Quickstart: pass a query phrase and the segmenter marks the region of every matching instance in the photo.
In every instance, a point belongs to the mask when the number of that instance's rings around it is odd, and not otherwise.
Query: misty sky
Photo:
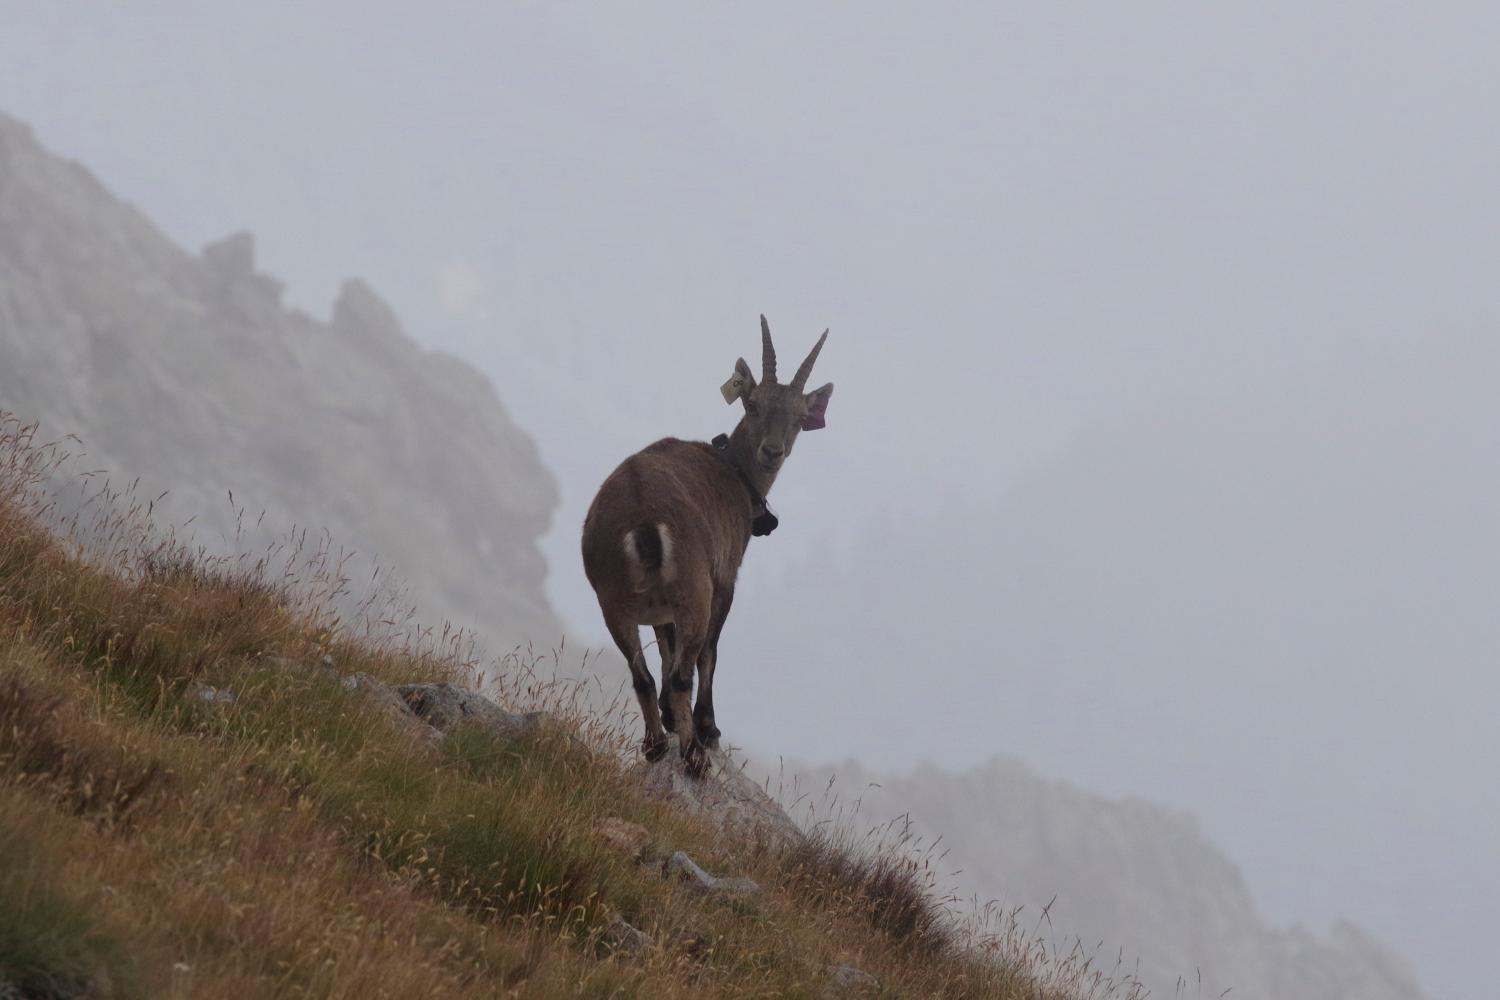
[[[961,764],[1013,752],[1052,776],[1191,809],[1240,865],[1270,919],[1318,924],[1348,914],[1401,948],[1436,998],[1470,996],[1500,918],[1496,599],[1500,597],[1500,410],[1492,396],[1500,361],[1500,130],[1494,126],[1500,9],[1488,4],[1033,5],[1032,9],[774,5],[588,8],[553,4],[178,4],[0,4],[0,103],[191,247],[247,227],[293,303],[323,316],[342,277],[360,274],[392,302],[413,336],[483,367],[561,480],[565,502],[547,546],[555,605],[581,636],[602,634],[576,552],[578,526],[595,486],[629,452],[664,434],[709,437],[734,421],[716,392],[738,355],[757,358],[756,314],[766,312],[784,356],[800,358],[825,325],[833,330],[813,380],[836,382],[827,431],[803,437],[772,498],[784,525],[752,548],[721,651],[718,707],[726,737],[762,753],[900,767],[922,759]]]

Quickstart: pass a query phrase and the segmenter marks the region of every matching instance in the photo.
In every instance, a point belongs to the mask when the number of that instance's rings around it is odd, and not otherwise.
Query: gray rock
[[[742,767],[729,750],[710,751],[712,766],[707,774],[696,778],[687,774],[676,748],[676,736],[671,736],[669,752],[656,762],[640,762],[632,771],[633,779],[648,796],[670,803],[706,821],[721,833],[751,841],[757,840],[773,848],[784,848],[800,842],[804,836],[800,828],[762,786],[743,772]]]
[[[402,731],[420,743],[434,744],[442,738],[439,732],[416,717],[408,703],[398,694],[395,688],[363,672],[359,672],[343,678],[340,682],[345,689],[362,693],[368,703],[373,705],[384,714]]]
[[[316,671],[328,679],[339,679],[339,675],[333,667],[331,658],[325,656],[315,663],[311,661],[273,654],[260,654],[256,660],[256,666],[292,674],[305,674]]]
[[[202,256],[205,263],[216,275],[228,279],[248,278],[255,273],[255,245],[253,235],[246,231],[239,231],[203,247]]]
[[[717,892],[739,894],[759,894],[760,886],[749,878],[727,878],[713,876],[698,865],[684,851],[676,851],[663,863],[663,874],[668,877],[675,876],[681,881],[693,887],[706,892]]]
[[[826,971],[831,989],[825,991],[825,995],[835,997],[878,990],[881,984],[876,977],[864,971],[849,965],[838,964],[829,966]]]
[[[650,935],[626,922],[619,914],[615,914],[606,929],[605,939],[619,951],[637,953],[650,950],[654,947],[654,941]]]
[[[643,825],[614,816],[603,818],[595,827],[595,831],[605,843],[615,850],[634,860],[644,859],[651,842],[651,834]]]
[[[497,734],[510,736],[525,732],[535,727],[547,714],[542,712],[516,713],[505,710],[484,696],[446,683],[401,684],[395,691],[415,715],[439,731],[447,732],[462,723],[471,723]]]
[[[237,696],[232,690],[201,684],[192,689],[192,697],[201,702],[212,704],[234,704],[237,700]]]

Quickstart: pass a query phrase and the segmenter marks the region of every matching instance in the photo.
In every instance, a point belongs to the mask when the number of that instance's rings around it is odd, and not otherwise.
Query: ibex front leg
[[[695,669],[705,641],[704,632],[700,629],[693,632],[679,630],[672,669],[665,682],[668,687],[676,733],[680,742],[681,753],[688,773],[695,777],[700,776],[707,770],[708,760],[706,749],[695,728],[692,704],[692,694]]]
[[[694,714],[695,730],[701,742],[710,749],[718,749],[721,733],[716,724],[713,701],[713,683],[716,666],[718,640],[733,601],[733,585],[715,589],[712,605],[712,616],[707,639],[698,659],[698,686]]]

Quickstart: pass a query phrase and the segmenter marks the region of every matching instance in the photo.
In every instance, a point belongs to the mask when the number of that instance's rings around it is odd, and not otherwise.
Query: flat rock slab
[[[462,723],[472,723],[500,735],[515,735],[533,728],[546,714],[541,712],[523,713],[509,712],[482,695],[445,683],[400,684],[395,691],[415,715],[439,731],[448,732]]]
[[[749,878],[726,878],[713,876],[698,865],[684,851],[676,851],[668,858],[664,865],[664,874],[670,876],[674,875],[681,881],[705,892],[744,894],[756,894],[760,892],[760,886]]]
[[[689,776],[676,749],[676,737],[671,735],[668,753],[656,762],[640,762],[630,773],[644,793],[653,798],[670,803],[706,821],[719,832],[752,841],[758,840],[774,848],[789,847],[801,842],[804,836],[800,828],[762,787],[745,773],[729,751],[710,751],[711,769],[702,777]]]

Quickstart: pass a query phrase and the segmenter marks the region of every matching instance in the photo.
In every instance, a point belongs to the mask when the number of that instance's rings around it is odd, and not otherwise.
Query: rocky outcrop
[[[1408,966],[1386,946],[1349,924],[1339,924],[1327,935],[1269,927],[1257,913],[1246,884],[1232,862],[1205,838],[1189,815],[1136,799],[1113,800],[1045,779],[1016,760],[996,759],[983,766],[956,774],[927,764],[905,774],[876,774],[850,763],[834,769],[798,768],[805,785],[820,786],[836,775],[836,789],[859,790],[859,809],[842,820],[861,830],[897,816],[909,817],[912,834],[931,844],[941,835],[946,869],[960,898],[998,901],[1003,911],[1022,906],[1019,923],[1024,931],[1036,930],[1064,954],[1077,942],[1112,962],[1118,953],[1130,970],[1139,956],[1139,976],[1153,997],[1229,995],[1250,1000],[1422,1000],[1423,993]],[[1177,990],[1179,976],[1187,984],[1185,994]]]
[[[703,818],[721,832],[774,848],[789,846],[802,838],[802,831],[764,787],[745,772],[745,765],[728,750],[710,750],[711,767],[703,777],[690,776],[680,758],[675,735],[669,737],[669,750],[660,760],[636,764],[633,774],[647,795],[674,804],[688,813]]]
[[[253,237],[237,233],[193,255],[173,244],[136,210],[112,196],[86,169],[48,154],[22,124],[0,114],[0,409],[42,423],[43,437],[79,436],[89,469],[105,469],[117,484],[140,478],[138,496],[148,499],[168,490],[156,505],[155,518],[212,551],[263,551],[301,527],[314,541],[326,529],[337,551],[358,554],[344,567],[351,578],[367,582],[377,565],[401,580],[424,621],[448,620],[481,630],[495,645],[555,643],[561,632],[543,594],[545,567],[537,542],[558,502],[556,487],[528,435],[514,424],[483,375],[451,357],[423,350],[406,336],[391,308],[361,280],[346,281],[326,323],[282,304],[280,283],[258,270]]]

